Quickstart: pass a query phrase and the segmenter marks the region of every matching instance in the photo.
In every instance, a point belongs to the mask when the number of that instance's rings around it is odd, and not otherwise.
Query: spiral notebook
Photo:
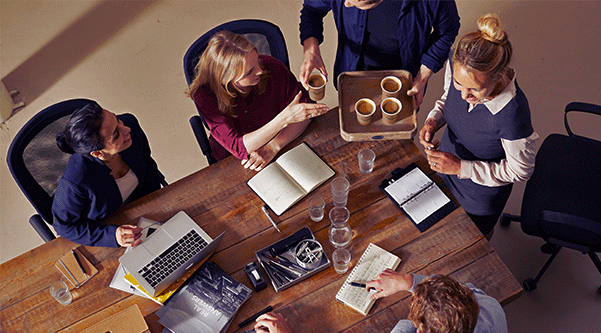
[[[378,275],[387,268],[395,270],[401,261],[399,257],[383,249],[372,243],[370,243],[357,263],[336,295],[336,299],[365,315],[367,314],[375,302],[369,298],[375,291],[366,292],[365,288],[352,286],[348,283],[354,282],[363,284],[374,279]]]
[[[457,206],[441,189],[436,183],[432,180],[414,163],[403,169],[394,169],[391,179],[385,179],[379,187],[405,214],[418,229],[423,232],[457,208]]]

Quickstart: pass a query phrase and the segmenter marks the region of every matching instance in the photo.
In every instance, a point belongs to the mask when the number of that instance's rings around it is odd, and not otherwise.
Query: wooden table
[[[522,293],[520,285],[462,209],[457,209],[424,233],[420,233],[398,208],[378,189],[378,185],[394,168],[403,167],[415,162],[443,187],[440,178],[430,170],[426,161],[412,141],[345,142],[339,135],[337,108],[314,120],[304,134],[294,144],[305,140],[338,174],[345,163],[351,186],[347,207],[351,212],[350,223],[353,229],[353,239],[349,249],[352,255],[351,269],[371,241],[402,258],[398,271],[426,274],[448,274],[459,280],[470,282],[506,305]],[[225,237],[212,259],[232,277],[251,287],[243,269],[245,264],[255,260],[254,252],[305,227],[310,228],[329,256],[334,251],[328,240],[328,218],[316,223],[309,218],[305,198],[279,217],[272,214],[282,233],[274,229],[261,210],[263,203],[245,184],[256,172],[243,169],[237,159],[229,158],[199,171],[118,210],[105,222],[116,224],[135,222],[142,216],[159,221],[165,221],[182,209],[213,237],[226,230]],[[124,249],[83,247],[84,253],[100,271],[81,288],[73,290],[73,302],[67,306],[59,305],[48,292],[50,283],[62,277],[54,264],[61,254],[77,245],[65,239],[57,238],[1,265],[0,272],[0,332],[59,332],[76,332],[133,304],[138,304],[153,332],[160,332],[161,328],[154,313],[159,307],[155,302],[108,287]],[[253,327],[249,324],[239,331],[238,323],[269,305],[283,314],[298,332],[389,332],[399,319],[407,318],[410,293],[402,292],[377,302],[366,317],[335,300],[335,295],[347,276],[338,274],[331,267],[310,278],[279,293],[271,287],[255,294],[243,305],[227,332],[241,331]],[[374,171],[367,175],[360,174],[357,164],[357,152],[364,147],[371,147],[377,155]],[[332,206],[329,181],[313,191],[326,199],[326,214]]]

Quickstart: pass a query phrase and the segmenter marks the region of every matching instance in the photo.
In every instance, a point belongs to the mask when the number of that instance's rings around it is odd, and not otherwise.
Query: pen
[[[354,282],[348,282],[349,285],[356,287],[366,288],[366,284],[362,283]],[[374,287],[370,287],[369,291],[376,290]]]
[[[270,216],[268,211],[267,210],[266,206],[265,205],[261,207],[264,213],[267,217],[271,223],[280,234],[281,232],[277,225],[276,224]]]
[[[85,277],[87,277],[87,274],[82,265],[78,257],[78,256],[74,250],[73,249],[71,250],[75,258],[77,263],[79,266]]]
[[[240,328],[253,321],[261,315],[269,312],[273,310],[273,309],[271,305],[253,315],[239,324],[239,326]]]

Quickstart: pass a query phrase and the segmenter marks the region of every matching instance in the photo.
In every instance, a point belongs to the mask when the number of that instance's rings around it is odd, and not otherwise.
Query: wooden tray
[[[339,118],[341,135],[344,140],[351,141],[388,140],[403,139],[412,139],[417,131],[417,119],[414,98],[406,95],[412,84],[412,76],[407,70],[383,70],[381,71],[366,71],[344,72],[339,75],[338,80],[339,110]],[[382,113],[379,105],[382,100],[380,83],[383,78],[390,75],[397,76],[402,82],[402,87],[398,98],[403,105],[400,115],[396,123],[389,125],[384,124],[382,120]],[[371,98],[377,106],[370,125],[364,126],[358,123],[354,109],[355,102],[361,98]]]

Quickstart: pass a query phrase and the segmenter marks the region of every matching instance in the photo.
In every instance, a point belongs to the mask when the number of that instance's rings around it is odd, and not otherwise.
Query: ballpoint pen
[[[278,227],[271,217],[270,216],[268,211],[265,205],[261,207],[264,213],[267,217],[271,223],[279,233],[281,233],[280,229]]]
[[[76,252],[72,249],[71,251],[74,256],[76,261],[79,266],[85,277],[87,277],[87,274],[82,265],[80,261]]]
[[[348,282],[349,285],[356,287],[366,288],[366,284],[364,283],[352,282]],[[376,290],[374,287],[370,287],[369,291]]]

